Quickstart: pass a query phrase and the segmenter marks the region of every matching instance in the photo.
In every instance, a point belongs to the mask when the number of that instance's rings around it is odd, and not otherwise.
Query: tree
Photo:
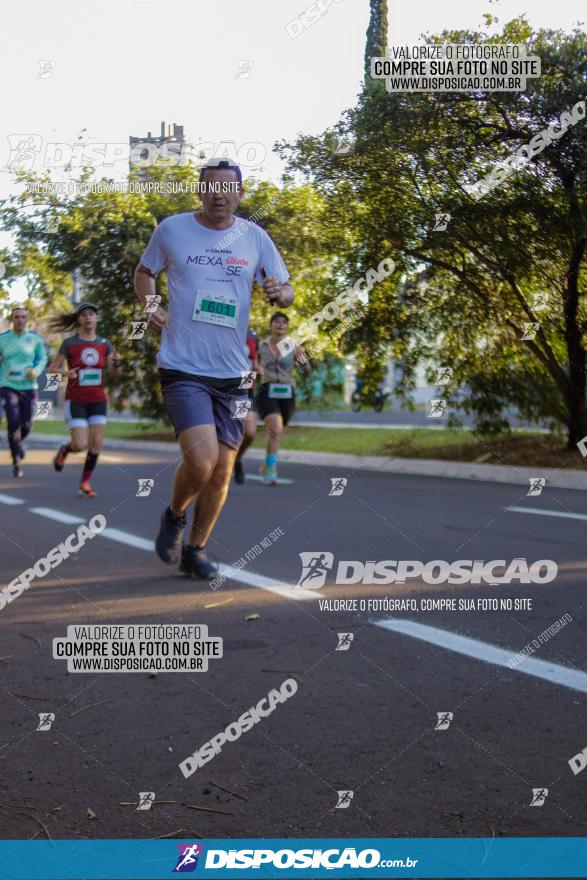
[[[392,282],[377,286],[370,297],[368,316],[350,337],[361,358],[376,362],[387,349],[404,364],[406,393],[412,387],[415,365],[425,357],[454,369],[445,397],[475,414],[484,428],[505,426],[507,408],[515,405],[526,418],[539,418],[566,427],[570,448],[587,434],[584,285],[585,281],[587,125],[580,120],[479,201],[466,188],[581,101],[585,71],[585,35],[577,30],[570,34],[542,30],[534,34],[525,20],[514,20],[492,42],[526,43],[528,52],[542,58],[542,77],[531,80],[525,93],[390,94],[381,89],[366,90],[346,118],[356,137],[353,154],[335,157],[327,147],[331,133],[281,148],[293,171],[302,171],[327,201],[331,238],[337,237],[340,270],[352,277],[390,253],[398,267]],[[479,33],[445,32],[429,40],[436,43],[483,42],[488,36]],[[446,231],[433,231],[437,212],[451,215]],[[546,306],[537,309],[535,294],[547,293]]]
[[[388,5],[387,0],[370,0],[370,16],[366,39],[365,56],[364,60],[365,78],[365,83],[373,82],[370,75],[371,63],[371,57],[386,56],[387,46],[388,20]]]

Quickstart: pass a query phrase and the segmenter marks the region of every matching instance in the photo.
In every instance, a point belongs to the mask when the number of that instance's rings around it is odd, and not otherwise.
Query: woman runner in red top
[[[97,462],[106,429],[108,399],[103,383],[104,369],[107,367],[112,378],[117,379],[120,374],[120,358],[109,340],[97,335],[98,309],[91,303],[82,303],[74,313],[63,313],[53,316],[47,326],[54,331],[76,330],[75,335],[64,339],[59,350],[47,372],[66,374],[68,379],[65,400],[65,416],[71,436],[70,442],[61,445],[53,460],[55,471],[62,471],[69,452],[87,451],[79,492],[83,496],[92,497],[96,495],[89,482]],[[67,359],[68,371],[63,371],[62,366]]]

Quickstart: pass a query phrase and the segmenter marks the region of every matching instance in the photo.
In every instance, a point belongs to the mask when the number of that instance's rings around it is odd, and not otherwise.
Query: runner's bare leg
[[[243,439],[237,455],[237,459],[241,459],[245,452],[255,439],[257,428],[257,414],[252,410],[250,410],[245,421],[244,428],[244,434]]]
[[[199,425],[182,431],[178,438],[183,460],[176,470],[174,478],[171,507],[175,514],[183,514],[192,500],[209,480],[218,461],[219,451],[215,425]]]
[[[189,546],[205,546],[225,502],[237,451],[220,442],[218,445],[219,451],[217,463],[208,481],[199,492],[196,504],[193,523],[190,531]]]
[[[274,413],[266,416],[265,421],[265,425],[267,440],[267,454],[277,454],[279,450],[281,438],[284,429],[282,417],[280,413]]]

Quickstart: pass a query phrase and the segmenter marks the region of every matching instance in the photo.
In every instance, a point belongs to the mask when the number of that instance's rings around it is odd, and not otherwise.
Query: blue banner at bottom
[[[0,879],[5,880],[155,880],[183,875],[187,878],[258,878],[262,880],[281,878],[403,878],[541,878],[587,878],[587,838],[515,838],[485,839],[419,838],[415,839],[364,838],[360,839],[218,839],[196,840],[0,841]]]

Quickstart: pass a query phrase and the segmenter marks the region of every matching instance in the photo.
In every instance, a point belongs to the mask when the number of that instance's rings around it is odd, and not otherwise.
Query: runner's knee
[[[214,469],[209,481],[213,487],[219,490],[224,488],[229,483],[233,468],[234,461],[231,458],[230,462],[219,463]]]
[[[244,435],[243,440],[251,440],[255,438],[256,432],[256,423],[246,421],[244,429]]]
[[[186,474],[192,483],[198,485],[205,483],[210,479],[213,473],[215,465],[214,460],[201,458],[190,457],[186,457],[183,462]]]

